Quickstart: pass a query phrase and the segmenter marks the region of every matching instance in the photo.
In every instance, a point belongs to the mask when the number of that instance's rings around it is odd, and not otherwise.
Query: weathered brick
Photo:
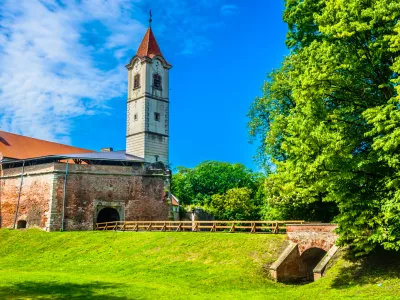
[[[96,220],[99,207],[116,206],[121,210],[121,216],[126,220],[167,220],[169,213],[169,208],[165,194],[165,177],[161,174],[141,169],[133,171],[132,167],[93,165],[80,165],[70,164],[66,187],[65,210],[65,230],[84,230],[93,229]],[[27,220],[27,227],[37,227],[47,230],[59,230],[61,226],[61,221],[64,193],[65,164],[59,163],[53,163],[26,167],[21,194],[18,220]],[[2,170],[0,198],[0,207],[1,227],[12,227],[13,225],[20,181],[21,167]]]
[[[334,224],[317,224],[313,225],[311,224],[309,225],[287,225],[286,231],[289,240],[299,245],[299,250],[300,254],[301,254],[308,249],[313,248],[319,248],[328,251],[335,243],[338,237],[338,236],[334,231],[338,226]]]

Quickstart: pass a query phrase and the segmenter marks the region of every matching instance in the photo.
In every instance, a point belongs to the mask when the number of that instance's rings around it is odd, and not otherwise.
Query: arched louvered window
[[[153,74],[153,88],[155,89],[162,90],[162,79],[160,75],[158,74]]]
[[[140,88],[140,74],[136,74],[134,77],[134,89],[136,89]]]

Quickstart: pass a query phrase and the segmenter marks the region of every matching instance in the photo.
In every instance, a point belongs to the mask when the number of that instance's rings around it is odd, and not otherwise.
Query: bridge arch
[[[301,259],[300,266],[300,276],[304,278],[307,281],[313,281],[314,277],[314,273],[313,271],[314,269],[326,254],[328,252],[320,248],[315,247],[311,247],[304,251],[300,256],[300,261]]]
[[[288,239],[290,243],[289,245],[275,262],[270,266],[271,274],[276,280],[284,282],[295,281],[312,281],[321,277],[327,263],[332,255],[336,252],[337,248],[335,245],[338,235],[333,231],[338,227],[334,224],[317,224],[307,223],[305,224],[287,225],[286,230]]]

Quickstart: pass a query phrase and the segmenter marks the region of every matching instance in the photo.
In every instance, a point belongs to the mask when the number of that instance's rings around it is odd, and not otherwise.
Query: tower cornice
[[[159,97],[146,93],[145,95],[142,95],[136,98],[129,98],[127,102],[132,102],[137,101],[144,98],[149,98],[155,100],[161,101],[167,103],[169,103],[169,98],[165,98]]]
[[[137,58],[138,59],[142,62],[151,62],[155,59],[158,59],[162,64],[164,68],[171,69],[172,67],[172,65],[167,62],[164,58],[163,56],[156,55],[152,57],[153,58],[147,56],[143,57],[136,55],[135,55],[125,67],[129,70],[133,68],[134,62]]]
[[[164,137],[169,137],[169,135],[167,134],[159,133],[147,130],[146,130],[144,131],[143,131],[127,135],[126,137],[130,137],[135,136],[142,134],[147,134],[145,133],[149,134],[156,135]]]

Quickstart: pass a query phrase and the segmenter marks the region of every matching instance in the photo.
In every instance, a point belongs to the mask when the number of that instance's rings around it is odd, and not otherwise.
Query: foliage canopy
[[[192,169],[181,167],[177,167],[177,172],[173,175],[171,189],[172,193],[179,198],[182,204],[190,205],[193,204],[204,208],[214,215],[218,219],[225,219],[229,220],[238,219],[240,220],[253,218],[260,219],[264,195],[264,181],[261,174],[253,172],[241,164],[232,164],[224,162],[212,161],[206,161],[201,163]]]
[[[340,243],[351,245],[353,250],[360,255],[367,253],[379,245],[387,249],[400,249],[400,100],[399,92],[400,50],[400,2],[394,0],[286,0],[284,18],[289,28],[286,42],[290,52],[280,68],[270,73],[263,87],[263,96],[255,99],[249,111],[249,130],[251,138],[261,142],[259,155],[262,161],[270,165],[274,171],[268,179],[268,202],[280,216],[288,218],[316,203],[325,208],[325,219],[334,219],[339,225]],[[310,218],[323,218],[317,214]]]

